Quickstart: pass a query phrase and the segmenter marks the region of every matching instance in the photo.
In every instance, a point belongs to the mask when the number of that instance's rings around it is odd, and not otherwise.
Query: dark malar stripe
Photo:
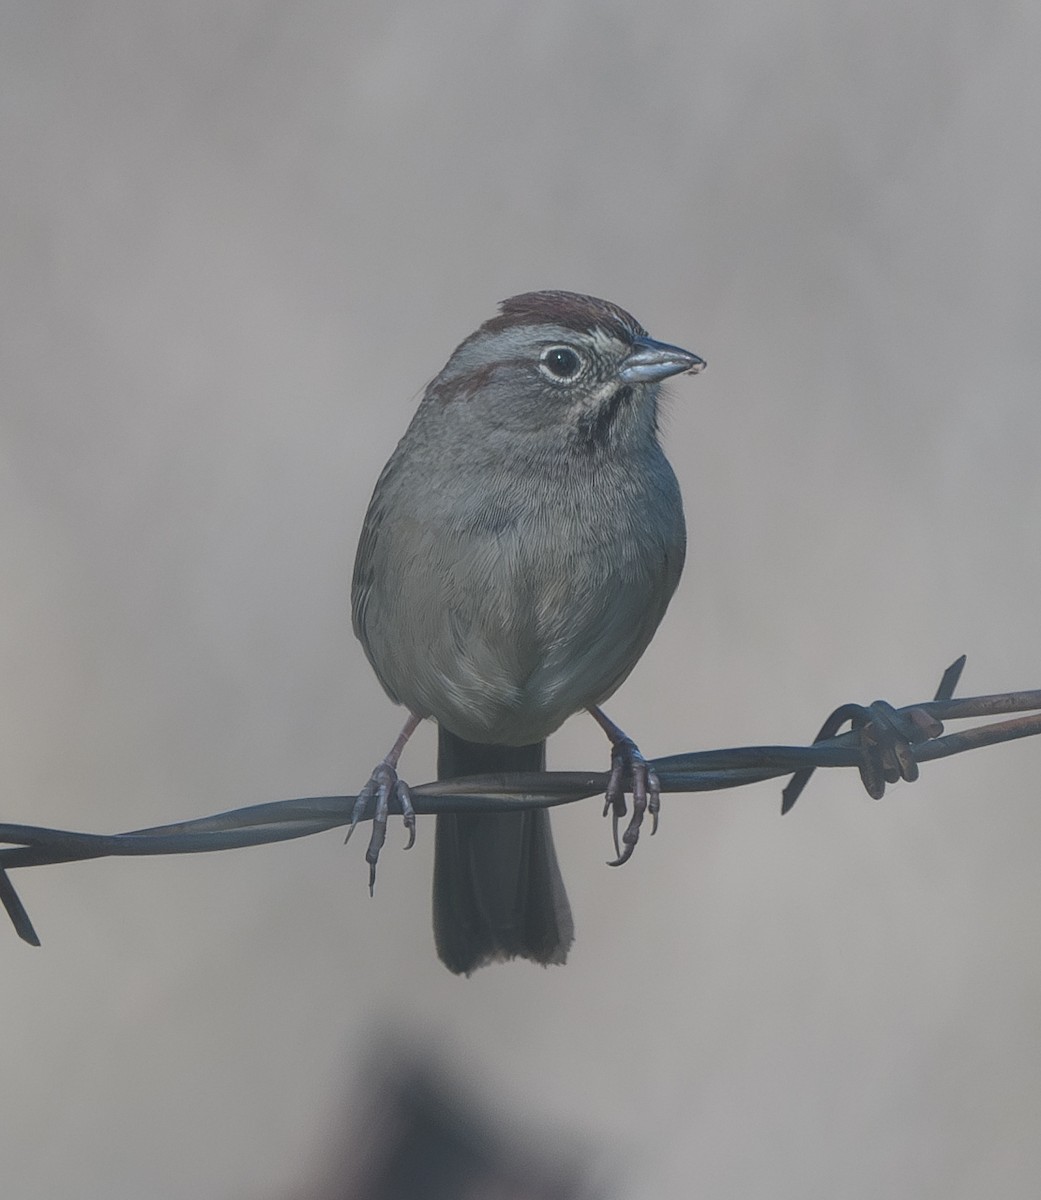
[[[609,439],[612,427],[620,408],[631,403],[633,398],[633,388],[627,385],[618,388],[607,402],[598,407],[595,412],[583,415],[579,423],[579,432],[582,439],[592,447],[599,447],[605,445]]]

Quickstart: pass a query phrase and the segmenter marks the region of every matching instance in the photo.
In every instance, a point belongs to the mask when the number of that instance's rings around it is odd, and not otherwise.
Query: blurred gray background
[[[0,8],[0,736],[4,819],[109,833],[283,797],[356,791],[401,725],[350,634],[347,589],[356,538],[374,480],[432,374],[502,296],[541,286],[589,291],[625,305],[656,335],[702,353],[709,372],[674,383],[665,436],[686,496],[691,547],[686,574],[657,640],[608,710],[653,755],[729,744],[806,741],[839,702],[928,698],[951,659],[969,653],[962,694],[1041,686],[1038,450],[1041,445],[1041,6],[1009,2],[549,3],[14,3]],[[937,763],[875,804],[845,775],[820,776],[782,822],[778,786],[667,800],[660,833],[615,872],[596,800],[553,818],[579,933],[566,969],[511,964],[459,981],[436,962],[428,919],[433,822],[407,857],[395,825],[370,902],[361,845],[336,835],[226,855],[73,864],[14,875],[45,944],[34,952],[0,927],[0,1158],[7,1197],[277,1197],[304,1186],[341,1127],[338,1108],[374,1038],[397,1032],[432,1052],[507,1122],[597,1149],[599,1178],[624,1197],[1035,1197],[1041,1170],[1040,743],[1027,741]],[[550,743],[552,767],[603,767],[607,748],[592,721],[575,718]],[[405,757],[413,783],[434,775],[434,734],[425,729]]]

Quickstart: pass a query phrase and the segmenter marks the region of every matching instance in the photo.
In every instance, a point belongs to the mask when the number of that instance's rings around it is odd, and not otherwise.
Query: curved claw
[[[379,855],[386,838],[390,796],[393,787],[397,780],[392,768],[388,770],[384,763],[376,770],[382,776],[377,785],[376,805],[372,822],[372,830],[365,857],[370,866],[369,879],[369,887],[370,897],[374,894],[376,871]]]
[[[364,813],[370,799],[374,796],[377,786],[376,771],[372,777],[368,780],[357,796],[352,812],[352,819],[344,840],[344,846],[350,841],[356,828]]]
[[[414,846],[416,839],[416,814],[412,804],[410,790],[407,784],[399,779],[395,786],[395,796],[402,811],[403,822],[409,836],[405,849],[409,850]]]
[[[647,772],[648,810],[652,817],[651,836],[655,835],[658,831],[661,806],[660,791],[660,781],[655,770],[649,764],[645,764]]]
[[[622,865],[627,862],[632,855],[636,843],[633,841],[626,844],[624,851],[620,852],[617,857],[613,860],[608,861],[607,865],[613,867],[617,867]]]
[[[626,766],[622,754],[617,752],[617,748],[613,748],[611,770],[606,790],[603,814],[605,818],[610,811],[612,818],[612,837],[617,861],[608,865],[619,865],[623,861],[619,833],[620,819],[626,815],[627,809],[625,796]]]

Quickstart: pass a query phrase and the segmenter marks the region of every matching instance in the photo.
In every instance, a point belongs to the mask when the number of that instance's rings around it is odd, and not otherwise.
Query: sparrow
[[[589,711],[612,743],[605,812],[612,811],[616,866],[630,858],[648,810],[657,829],[660,783],[635,744],[601,709],[638,662],[662,619],[682,572],[687,538],[679,485],[660,444],[659,393],[663,379],[704,369],[704,360],[687,350],[654,340],[632,316],[612,302],[552,289],[514,296],[460,344],[427,388],[412,420],[378,479],[366,514],[352,576],[353,629],[388,697],[410,713],[401,734],[358,795],[352,826],[375,798],[373,830],[367,854],[372,885],[392,799],[403,813],[413,845],[415,818],[407,786],[396,774],[401,751],[421,720],[432,718],[439,726],[439,777],[545,769],[545,740],[574,712]],[[447,968],[466,975],[486,963],[521,956],[543,964],[564,963],[573,938],[573,923],[545,809],[516,813],[438,815],[436,819],[433,898],[435,943]],[[634,811],[620,842],[617,831],[631,791]]]

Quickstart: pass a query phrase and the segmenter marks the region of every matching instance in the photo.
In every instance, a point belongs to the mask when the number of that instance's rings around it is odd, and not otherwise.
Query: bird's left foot
[[[651,835],[657,832],[660,809],[660,783],[656,772],[645,759],[632,739],[625,737],[613,744],[611,757],[612,763],[605,799],[604,815],[612,813],[612,833],[616,856],[608,865],[619,866],[629,860],[637,844],[645,813],[650,813],[652,818]],[[619,840],[619,823],[627,812],[626,798],[627,782],[631,788],[633,799],[633,812],[625,830]]]
[[[408,785],[398,777],[395,766],[385,759],[373,770],[372,774],[357,796],[345,842],[349,841],[358,823],[364,815],[368,805],[374,800],[375,806],[372,821],[372,831],[365,858],[369,865],[369,891],[373,895],[378,858],[386,837],[391,798],[395,800],[401,812],[409,837],[406,850],[414,846],[416,835],[416,818]]]
[[[657,832],[660,809],[660,781],[653,767],[647,762],[634,742],[595,705],[588,710],[610,739],[612,746],[610,775],[606,791],[604,814],[612,813],[612,832],[616,858],[608,865],[619,866],[629,860],[635,848],[645,814],[649,812],[652,818],[651,835]],[[633,813],[623,835],[619,840],[619,823],[627,813],[626,790],[631,790],[633,797]]]

